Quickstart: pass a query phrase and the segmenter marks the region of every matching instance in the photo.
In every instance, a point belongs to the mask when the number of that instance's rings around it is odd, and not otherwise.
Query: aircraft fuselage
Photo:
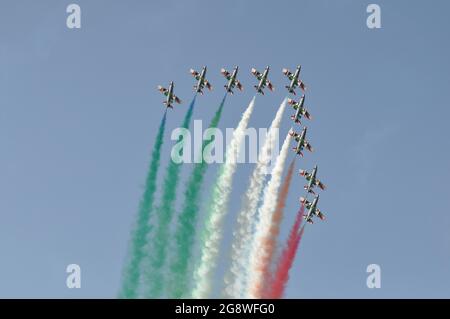
[[[289,92],[291,92],[292,93],[298,82],[298,80],[300,73],[300,67],[297,67],[297,68],[291,81],[289,88]]]
[[[228,80],[227,89],[229,91],[234,87],[237,75],[238,69],[238,67],[237,67],[234,69],[229,81]]]
[[[167,97],[167,100],[166,101],[168,106],[170,105],[172,101],[174,85],[172,81],[169,86]]]
[[[197,86],[197,93],[201,92],[202,89],[204,85],[204,82],[206,74],[206,67],[203,67],[203,68],[200,75]]]
[[[267,68],[266,67],[265,71],[264,71],[258,86],[258,91],[261,91],[264,87],[266,84],[269,69]]]
[[[308,185],[308,191],[312,189],[315,182],[317,172],[317,168],[315,167],[312,172],[311,175]]]

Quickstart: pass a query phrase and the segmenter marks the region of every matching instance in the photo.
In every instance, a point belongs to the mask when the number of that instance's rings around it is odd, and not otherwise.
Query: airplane
[[[315,216],[319,217],[322,220],[326,219],[325,218],[324,214],[317,208],[317,206],[319,199],[319,195],[318,195],[313,199],[312,203],[307,200],[306,198],[302,197],[300,197],[300,203],[304,205],[308,210],[307,214],[303,217],[308,223],[313,224],[313,222],[312,218]]]
[[[308,193],[311,193],[315,195],[314,189],[313,191],[314,186],[317,186],[323,190],[327,189],[326,188],[326,187],[321,181],[316,178],[318,168],[317,165],[316,165],[311,173],[307,173],[309,172],[305,170],[299,170],[299,174],[302,176],[306,176],[305,177],[308,182],[308,185],[305,185],[304,188]]]
[[[297,146],[293,148],[293,149],[297,155],[303,156],[303,155],[302,151],[305,147],[308,151],[313,152],[313,149],[311,145],[307,142],[306,137],[307,127],[304,127],[301,133],[299,134],[292,130],[291,130],[289,134],[294,137],[294,139],[298,142]]]
[[[303,115],[306,119],[311,119],[311,116],[308,111],[304,108],[305,95],[302,95],[301,99],[297,103],[296,101],[292,99],[288,99],[288,104],[292,106],[292,108],[297,111],[296,112],[295,114],[291,116],[291,119],[296,123],[297,123],[301,124],[300,120]]]
[[[173,108],[172,103],[175,102],[179,104],[181,103],[181,100],[173,93],[174,87],[174,83],[171,81],[168,89],[165,88],[160,85],[158,85],[157,89],[166,96],[166,100],[162,102],[165,104],[167,108]]]
[[[296,95],[295,89],[297,86],[301,88],[302,92],[303,91],[307,90],[305,84],[300,80],[299,79],[300,72],[301,70],[301,66],[299,65],[294,73],[290,73],[289,69],[285,68],[281,71],[289,78],[290,82],[291,80],[290,85],[284,87],[288,88],[288,92],[293,94]]]
[[[202,69],[201,73],[199,73],[193,69],[190,69],[190,72],[198,82],[197,83],[197,84],[193,86],[197,93],[199,93],[202,95],[203,95],[203,91],[202,90],[205,86],[210,90],[212,90],[212,88],[211,84],[207,81],[205,77],[207,69],[205,65]]]
[[[275,90],[272,84],[268,79],[269,67],[268,65],[263,72],[262,74],[254,68],[251,69],[252,74],[259,80],[259,84],[254,86],[258,93],[260,93],[264,96],[264,92],[263,90],[266,86],[266,84],[270,91],[271,91]]]
[[[236,79],[238,71],[238,66],[236,66],[231,75],[226,69],[222,68],[221,70],[221,74],[225,76],[228,81],[229,82],[225,85],[224,86],[227,92],[228,92],[231,94],[235,93],[231,90],[236,86],[241,92],[243,89],[243,87],[241,83]]]

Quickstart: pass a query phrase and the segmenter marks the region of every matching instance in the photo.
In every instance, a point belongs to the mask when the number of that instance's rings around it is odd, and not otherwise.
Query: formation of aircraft
[[[313,217],[316,216],[323,220],[324,216],[317,207],[319,199],[314,190],[316,186],[325,191],[325,185],[316,177],[318,168],[316,164],[310,174],[307,170],[300,170],[299,174],[305,177],[307,184],[303,187],[306,191],[306,197],[300,197],[300,203],[306,207],[308,211],[304,218],[309,223],[313,223]],[[300,88],[303,92],[307,89],[304,83],[300,78],[301,66],[299,65],[293,73],[286,68],[281,69],[283,73],[290,81],[289,85],[285,86],[289,93],[296,95],[296,89]],[[302,117],[311,120],[311,116],[304,106],[305,100],[305,94],[302,94],[299,101],[289,98],[287,102],[295,111],[295,115],[290,116],[294,123],[302,125],[301,121]],[[303,150],[306,149],[312,153],[313,149],[311,145],[306,139],[307,127],[305,126],[300,133],[296,133],[292,128],[289,134],[293,137],[297,144],[293,149],[296,154],[303,157]],[[254,86],[257,92],[263,95],[266,87],[271,91],[275,90],[273,84],[269,81],[268,76],[270,68],[267,66],[262,73],[254,68],[251,69],[251,73],[256,77],[259,82]],[[225,68],[220,69],[221,74],[226,78],[227,82],[224,86],[227,93],[234,94],[233,89],[236,88],[241,91],[244,89],[237,77],[239,67],[237,65],[230,74]],[[190,72],[197,82],[194,86],[195,92],[203,95],[203,90],[206,86],[207,90],[212,90],[212,86],[206,78],[207,67],[205,65],[200,72],[190,69]],[[174,85],[171,81],[168,89],[159,85],[158,90],[166,96],[166,100],[163,102],[167,108],[173,108],[173,102],[180,103],[182,102],[174,93]],[[316,195],[311,203],[307,198],[309,194]]]
[[[236,86],[241,92],[243,89],[243,87],[241,83],[237,80],[238,66],[236,66],[231,74],[225,69],[223,68],[221,69],[221,73],[228,81],[226,85],[225,86],[224,84],[225,90],[231,94],[235,93],[231,90]]]
[[[257,92],[264,95],[264,89],[267,87],[270,91],[274,91],[274,86],[268,78],[270,67],[268,66],[261,72],[254,68],[251,69],[251,73],[257,78],[258,84],[254,86]],[[239,67],[237,65],[230,74],[225,68],[220,69],[221,74],[227,79],[227,83],[224,86],[227,93],[234,94],[233,89],[236,88],[241,91],[243,90],[243,86],[237,77]],[[190,72],[197,82],[194,86],[195,92],[203,95],[205,86],[208,90],[212,90],[212,86],[206,78],[207,67],[205,65],[200,72],[190,68]],[[290,85],[286,87],[290,93],[296,94],[295,90],[298,86],[304,91],[306,87],[302,81],[299,78],[301,66],[298,66],[295,72],[291,73],[288,69],[284,68],[282,71],[290,80]],[[290,98],[288,102],[297,112],[292,117],[296,123],[300,123],[301,116],[310,119],[310,115],[303,105],[304,103],[305,96],[303,95],[298,103]],[[181,103],[181,100],[173,94],[173,82],[170,82],[169,88],[167,89],[159,85],[158,88],[167,98],[164,104],[169,108],[173,108],[173,102]]]
[[[271,91],[275,90],[272,84],[268,79],[269,67],[268,65],[263,72],[264,73],[261,73],[254,68],[251,69],[251,73],[259,80],[259,84],[254,86],[258,93],[264,95],[264,93],[263,89],[267,86],[270,91]]]
[[[166,96],[166,100],[162,102],[165,104],[167,108],[173,108],[173,102],[175,102],[179,104],[181,103],[181,100],[173,93],[174,87],[174,83],[172,82],[170,82],[168,90],[160,85],[158,85],[157,89],[163,94]]]
[[[194,70],[195,69],[190,69],[190,72],[194,77],[197,81],[197,84],[195,85],[194,86],[195,91],[200,94],[203,95],[203,91],[202,91],[205,86],[211,91],[212,90],[212,86],[211,85],[206,79],[206,74],[207,68],[205,65],[202,69],[202,71],[200,73]]]
[[[300,199],[301,204],[305,205],[307,212],[304,218],[308,223],[313,224],[313,216],[316,216],[322,220],[326,219],[325,218],[324,214],[317,207],[319,199],[319,195],[316,195],[313,200],[312,202],[308,201],[306,198],[302,197]]]
[[[297,66],[296,71],[293,73],[290,72],[289,69],[285,68],[281,71],[285,74],[291,82],[288,86],[284,86],[288,89],[288,92],[293,94],[296,95],[295,89],[298,87],[303,91],[307,90],[305,85],[299,78],[301,70],[301,65]]]
[[[309,112],[304,108],[305,94],[304,96],[303,94],[298,103],[292,99],[288,99],[288,104],[291,105],[294,110],[296,110],[295,114],[291,116],[291,119],[296,123],[301,124],[300,120],[302,116],[310,120],[311,116]]]
[[[325,186],[317,177],[318,168],[316,164],[311,173],[302,169],[298,173],[306,178],[307,184],[303,187],[306,191],[306,197],[300,197],[300,202],[308,210],[304,217],[307,222],[312,224],[314,215],[322,220],[325,218],[318,208],[319,195],[315,194],[314,187],[317,187],[325,191]],[[298,102],[293,99],[289,98],[287,102],[296,112],[291,117],[294,123],[301,125],[301,118],[304,117],[309,120],[311,120],[311,116],[304,106],[305,100],[305,94],[303,94]],[[300,64],[293,73],[286,68],[281,71],[287,76],[290,81],[289,85],[285,86],[289,93],[296,95],[295,88],[300,88],[303,92],[307,89],[304,83],[300,78],[301,67]],[[293,137],[297,144],[293,149],[296,154],[303,157],[303,150],[306,149],[312,153],[313,149],[311,145],[306,139],[307,128],[305,125],[300,134],[291,129],[290,134]],[[316,195],[311,203],[307,198],[309,194]]]

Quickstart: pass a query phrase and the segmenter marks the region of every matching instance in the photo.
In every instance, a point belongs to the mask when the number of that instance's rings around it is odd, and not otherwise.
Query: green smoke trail
[[[175,239],[176,245],[173,259],[170,264],[169,269],[170,272],[168,290],[169,290],[169,298],[180,298],[187,295],[189,282],[188,269],[195,237],[195,227],[199,210],[201,188],[204,177],[208,167],[202,156],[201,162],[196,164],[188,180],[184,194],[184,202],[182,210],[179,217],[177,228],[175,234]],[[216,128],[220,120],[226,98],[225,94],[208,128]],[[213,143],[213,139],[202,142],[202,153],[209,144]]]
[[[163,287],[163,275],[162,268],[163,268],[167,253],[166,247],[169,235],[170,225],[174,210],[174,203],[176,199],[176,193],[179,180],[179,174],[182,163],[177,163],[171,159],[167,168],[163,186],[161,203],[156,212],[157,218],[156,229],[153,236],[150,240],[149,245],[149,265],[145,267],[144,274],[145,294],[151,298],[156,298],[161,295]],[[182,128],[187,129],[189,126],[193,112],[196,97],[195,95],[192,101],[182,123]],[[180,136],[178,143],[182,141],[182,137]],[[181,149],[180,153],[184,152]]]
[[[166,122],[167,110],[166,110],[160,124],[158,132],[152,152],[148,173],[146,179],[144,193],[140,201],[137,219],[135,227],[132,233],[129,256],[129,259],[124,270],[122,286],[118,296],[121,298],[136,298],[137,296],[140,274],[140,267],[144,254],[143,249],[146,243],[146,238],[149,231],[149,220],[151,211],[153,206],[153,202],[156,189],[156,180],[159,167]]]

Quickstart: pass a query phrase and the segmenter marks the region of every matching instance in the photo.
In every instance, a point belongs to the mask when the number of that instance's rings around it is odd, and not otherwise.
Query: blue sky
[[[306,105],[314,118],[309,124],[309,140],[317,151],[297,161],[297,168],[309,168],[318,163],[322,180],[328,187],[321,197],[320,207],[329,219],[307,228],[286,291],[287,298],[387,298],[450,297],[450,228],[448,184],[449,176],[448,88],[450,83],[448,2],[442,1],[376,1],[381,7],[382,29],[370,30],[366,25],[368,1],[220,1],[80,1],[83,22],[81,30],[69,30],[65,25],[67,1],[2,1],[0,5],[0,229],[0,297],[116,297],[131,228],[142,191],[151,148],[163,112],[162,97],[155,89],[156,85],[176,81],[176,93],[186,102],[168,114],[169,132],[180,124],[193,93],[189,69],[208,65],[208,77],[216,90],[197,99],[194,118],[209,122],[224,93],[220,68],[238,66],[245,91],[228,98],[220,125],[222,129],[234,127],[254,94],[250,68],[271,66],[270,77],[277,91],[258,97],[250,127],[267,128],[286,93],[282,68],[302,64],[302,76],[309,88]],[[227,219],[223,253],[216,278],[217,285],[226,266],[231,229],[253,164],[242,164],[238,169]],[[298,198],[302,193],[303,180],[296,178],[292,184],[281,239],[285,239],[298,207]],[[67,289],[65,267],[72,263],[80,264],[82,271],[82,289]],[[382,273],[381,289],[367,289],[366,284],[366,266],[373,263],[380,264]],[[205,183],[212,185],[218,165],[211,165]],[[290,129],[289,110],[284,116],[282,133]],[[167,162],[170,143],[166,143],[163,158]],[[188,164],[183,170],[184,180],[192,167]]]

